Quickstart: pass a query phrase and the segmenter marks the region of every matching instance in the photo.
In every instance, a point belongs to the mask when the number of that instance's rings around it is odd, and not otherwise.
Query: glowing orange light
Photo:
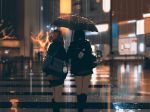
[[[40,32],[36,35],[33,35],[32,33],[31,38],[34,43],[36,43],[40,46],[40,50],[41,48],[43,52],[44,50],[44,53],[47,49],[47,45],[51,42],[49,41],[50,33],[52,32],[46,32],[46,35],[44,35],[44,32]]]
[[[65,35],[68,31],[69,33],[69,29],[64,27],[61,27],[60,30],[62,34],[63,35]]]
[[[19,101],[18,99],[10,99],[10,101],[12,104],[11,110],[14,112],[18,112],[17,106]]]
[[[145,34],[146,34],[150,33],[150,27],[149,29],[150,23],[150,18],[146,18],[144,22],[145,30]]]
[[[120,25],[128,24],[128,21],[120,21],[119,24]]]
[[[72,9],[71,4],[71,0],[60,0],[60,13],[63,14],[70,14],[71,12],[71,7]]]

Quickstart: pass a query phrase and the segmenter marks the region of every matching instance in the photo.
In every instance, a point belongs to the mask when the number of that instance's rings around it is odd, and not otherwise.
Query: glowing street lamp
[[[102,7],[104,12],[106,13],[110,12],[111,6],[111,1],[109,0],[103,0],[102,3]]]
[[[60,0],[60,13],[63,14],[70,14],[72,10],[71,4],[71,0]]]

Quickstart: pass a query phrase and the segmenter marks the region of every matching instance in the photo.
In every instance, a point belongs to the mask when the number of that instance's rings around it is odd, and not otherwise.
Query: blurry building
[[[42,1],[43,17],[42,15],[43,19],[43,29],[47,30],[49,29],[46,29],[47,27],[48,26],[58,17],[60,16],[60,0],[42,0]]]
[[[32,46],[31,37],[30,39],[31,32],[36,33],[40,31],[41,30],[42,22],[42,10],[41,8],[42,4],[42,0],[1,0],[1,2],[0,2],[2,7],[0,8],[1,16],[4,20],[9,21],[13,24],[14,28],[14,29],[17,33],[17,37],[19,37],[20,44],[19,45],[19,50],[18,55],[31,56],[32,56]],[[12,47],[6,49],[10,50],[9,49]],[[10,42],[11,44],[11,39]]]
[[[103,54],[108,55],[110,51],[109,49],[112,48],[112,50],[118,52],[119,42],[120,34],[121,36],[124,32],[126,34],[130,34],[131,33],[126,31],[130,31],[134,30],[136,34],[136,36],[141,37],[141,33],[137,34],[135,30],[136,30],[136,25],[131,24],[125,25],[120,25],[119,23],[123,21],[127,21],[134,20],[138,21],[143,19],[143,13],[148,13],[150,9],[149,7],[150,1],[148,0],[112,0],[112,9],[109,13],[109,9],[108,8],[105,12],[104,8],[106,7],[106,1],[108,2],[109,0],[1,0],[0,5],[4,7],[0,7],[0,12],[2,12],[1,17],[13,23],[15,29],[18,35],[18,36],[21,40],[20,51],[20,55],[31,56],[32,56],[33,45],[30,38],[31,32],[36,34],[42,30],[48,30],[47,28],[58,16],[66,14],[77,14],[86,17],[90,19],[94,22],[100,32],[96,33],[87,32],[87,39],[89,39],[93,45],[101,47],[102,52],[103,51],[108,51]],[[145,27],[146,28],[144,35],[149,38],[149,31],[146,25]],[[148,25],[149,21],[148,19],[143,22],[147,25]],[[128,30],[123,30],[126,29],[126,26]],[[112,35],[111,36],[111,32],[112,30]],[[133,23],[136,24],[138,23]],[[113,43],[112,45],[110,44]],[[111,28],[112,25],[112,29]]]
[[[82,16],[86,17],[94,22],[97,27],[99,32],[98,33],[92,32],[88,32],[86,33],[87,39],[89,39],[91,43],[93,45],[92,47],[96,50],[94,51],[101,50],[103,54],[103,56],[107,56],[109,54],[110,50],[110,24],[109,26],[110,22],[110,12],[105,12],[103,8],[103,0],[73,0],[72,7],[73,9],[73,13],[78,14]]]
[[[150,3],[150,1],[148,0],[113,0],[112,3],[112,23],[113,29],[112,29],[113,51],[120,55],[146,55],[144,54],[145,52],[147,56],[148,55],[150,54],[149,51],[149,31],[149,18],[150,16],[145,18],[143,15],[149,13],[150,9],[149,5]],[[113,35],[116,34],[116,36]]]

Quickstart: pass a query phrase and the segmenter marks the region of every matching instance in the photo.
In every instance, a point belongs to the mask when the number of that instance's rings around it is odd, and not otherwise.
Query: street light
[[[111,1],[109,0],[103,0],[102,5],[103,11],[106,13],[110,12],[111,8]]]
[[[63,14],[69,14],[73,11],[72,10],[71,4],[72,4],[71,0],[60,0],[60,13]]]

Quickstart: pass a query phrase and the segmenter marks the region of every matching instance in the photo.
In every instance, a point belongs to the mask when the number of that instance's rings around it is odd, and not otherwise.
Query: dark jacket
[[[45,63],[43,65],[43,72],[47,73],[46,74],[46,75],[50,75],[55,76],[61,78],[65,79],[64,78],[66,77],[67,73],[63,73],[63,71],[62,67],[63,67],[62,63],[64,64],[64,60],[65,61],[67,60],[67,56],[66,52],[62,43],[58,41],[54,41],[49,47],[47,53],[46,60],[45,58]],[[53,62],[52,60],[54,59],[60,59],[59,62],[60,62],[61,59],[61,63],[59,63],[57,65],[58,60],[53,63],[53,67],[55,68],[48,68],[49,64]],[[50,57],[51,57],[52,55],[53,59],[51,58],[47,58]]]
[[[67,59],[67,57],[66,52],[62,43],[58,41],[56,41],[52,42],[52,43],[49,47],[47,52],[48,53],[46,54],[51,56],[56,55],[54,56],[62,60],[66,61]]]
[[[67,55],[70,60],[71,58],[71,73],[75,75],[88,75],[93,73],[92,71],[91,60],[90,62],[90,57],[92,53],[92,51],[91,46],[89,42],[85,40],[78,40],[71,42],[71,43],[68,50]],[[79,58],[78,54],[81,52],[85,53],[83,54],[85,55],[81,58]]]

